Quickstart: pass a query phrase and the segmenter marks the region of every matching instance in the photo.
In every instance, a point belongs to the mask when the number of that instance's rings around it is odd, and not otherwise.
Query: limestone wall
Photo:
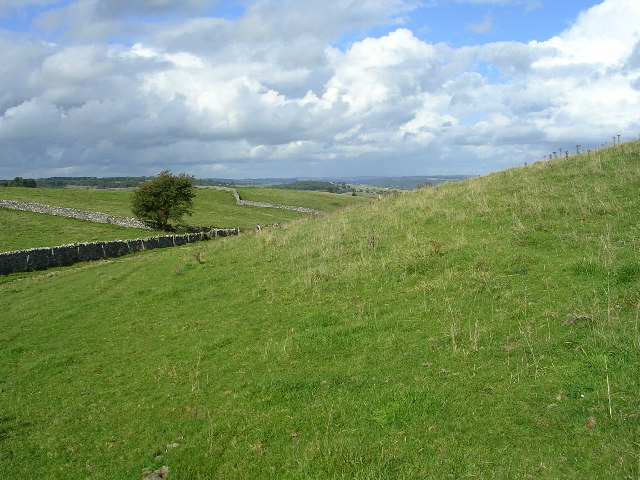
[[[161,248],[190,243],[238,234],[240,229],[214,229],[204,232],[192,233],[180,235],[170,235],[149,237],[142,239],[107,241],[71,244],[53,247],[37,248],[0,253],[0,274],[5,274],[30,271],[69,265],[79,262],[104,259],[156,248]]]
[[[218,190],[231,192],[234,196],[236,200],[236,204],[240,205],[260,207],[271,208],[275,208],[295,211],[317,215],[324,215],[326,212],[304,207],[293,206],[271,203],[242,200],[236,189],[230,187],[214,186],[200,186],[197,188],[210,188]]]
[[[0,207],[10,209],[40,213],[74,218],[78,219],[110,224],[126,227],[153,230],[144,223],[134,218],[113,216],[105,213],[79,210],[71,208],[53,206],[44,204],[23,202],[8,200],[0,200]]]

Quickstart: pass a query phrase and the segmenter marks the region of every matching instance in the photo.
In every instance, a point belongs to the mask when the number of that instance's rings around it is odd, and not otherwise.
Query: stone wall
[[[197,188],[210,188],[218,190],[231,192],[235,197],[237,205],[253,206],[257,207],[274,208],[289,210],[317,215],[321,215],[326,214],[326,212],[304,207],[293,206],[271,203],[242,200],[236,189],[228,187],[216,186],[200,186]]]
[[[9,209],[33,212],[73,218],[95,222],[111,224],[124,227],[153,230],[144,223],[134,218],[115,216],[99,212],[84,211],[71,208],[51,206],[50,205],[7,200],[0,200],[0,207]]]
[[[240,229],[212,229],[208,231],[181,235],[170,235],[149,237],[141,239],[106,241],[70,244],[60,246],[30,249],[0,253],[0,274],[5,274],[38,270],[54,267],[65,266],[80,262],[116,257],[145,250],[174,246],[238,234]]]
[[[289,210],[317,215],[322,215],[326,213],[326,212],[304,207],[292,206],[271,203],[261,202],[248,201],[244,200],[240,200],[237,202],[239,206],[240,205],[254,206],[258,207],[275,208]]]

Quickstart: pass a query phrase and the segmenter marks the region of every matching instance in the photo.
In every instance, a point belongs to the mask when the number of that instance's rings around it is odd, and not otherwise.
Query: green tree
[[[193,184],[194,177],[183,173],[177,176],[171,174],[170,170],[164,170],[150,181],[140,184],[133,193],[132,200],[132,212],[138,219],[151,224],[161,229],[169,229],[169,220],[180,222],[183,215],[191,215],[193,208],[193,199],[195,195]]]
[[[22,187],[23,185],[23,181],[22,177],[15,177],[13,181],[11,181],[10,186],[15,187]]]

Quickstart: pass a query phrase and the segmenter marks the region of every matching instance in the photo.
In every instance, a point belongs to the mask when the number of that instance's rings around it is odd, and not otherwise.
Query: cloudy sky
[[[0,177],[155,175],[164,168],[205,178],[386,175],[481,174],[540,159],[554,151],[599,146],[618,135],[627,140],[640,136],[640,0],[66,0],[0,0]]]

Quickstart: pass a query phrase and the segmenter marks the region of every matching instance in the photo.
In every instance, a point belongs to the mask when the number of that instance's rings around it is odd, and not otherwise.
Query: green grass
[[[253,228],[257,225],[270,225],[306,217],[307,214],[286,210],[236,205],[232,193],[210,189],[196,189],[193,215],[182,218],[185,223],[223,228],[239,227],[243,229]],[[114,215],[131,217],[131,191],[112,191],[44,188],[1,188],[0,198],[10,200],[41,203],[82,210],[97,211]],[[325,211],[332,211],[345,206],[363,203],[363,198],[345,197],[315,192],[274,190],[265,195],[258,189],[242,189],[242,196],[247,195],[247,200],[262,201],[313,208]]]
[[[207,225],[212,224],[219,228],[228,228],[239,227],[243,229],[253,228],[257,225],[270,225],[289,221],[308,216],[298,212],[276,209],[245,206],[240,206],[236,204],[234,196],[229,192],[207,189],[197,189],[197,195],[194,201],[194,214],[190,217],[185,217],[185,221],[198,225]]]
[[[237,189],[242,199],[247,200],[305,207],[327,212],[351,205],[367,203],[369,201],[362,197],[354,197],[350,195],[341,195],[324,192],[293,190],[262,188],[257,187],[253,188],[247,188],[243,187]]]
[[[0,252],[40,247],[46,247],[71,243],[124,239],[143,238],[156,234],[148,230],[120,227],[114,225],[95,223],[76,219],[5,209],[0,209],[0,229],[3,233],[0,237]]]
[[[396,479],[400,478],[553,479],[637,479],[640,475],[640,195],[640,144],[634,143],[569,159],[540,163],[467,181],[395,196],[310,221],[301,220],[255,234],[70,267],[45,274],[18,274],[1,279],[0,361],[0,478],[140,478],[142,470],[170,466],[169,479]]]
[[[0,189],[0,198],[7,200],[12,200],[47,204],[62,207],[91,211],[96,211],[118,216],[132,217],[131,208],[131,191],[117,191],[74,189],[42,188],[16,188],[8,187]]]

